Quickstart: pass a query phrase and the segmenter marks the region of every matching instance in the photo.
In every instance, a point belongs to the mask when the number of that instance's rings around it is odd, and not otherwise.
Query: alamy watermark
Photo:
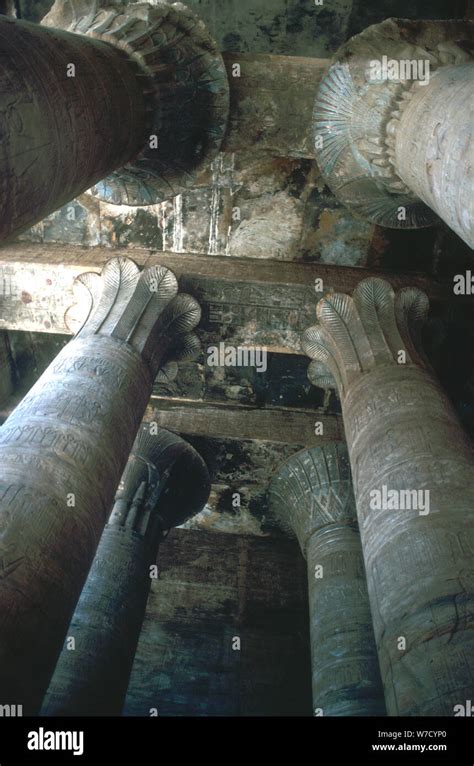
[[[235,367],[255,367],[257,372],[265,372],[267,369],[267,348],[256,346],[250,348],[230,345],[220,342],[219,345],[214,345],[207,348],[208,357],[207,362],[208,366]]]
[[[424,86],[428,84],[430,79],[430,61],[427,59],[390,59],[385,55],[380,59],[374,59],[369,62],[369,80],[372,82],[380,82],[388,80],[397,82],[410,81],[419,81],[420,85]]]
[[[430,511],[430,490],[412,489],[400,490],[390,489],[384,484],[381,489],[374,489],[370,491],[370,501],[369,505],[371,510],[417,510],[419,515],[428,515]]]
[[[41,751],[45,750],[54,751],[72,751],[74,756],[79,756],[84,754],[84,731],[55,731],[45,730],[42,726],[37,730],[28,731],[28,739],[27,746],[29,750],[36,751]]]
[[[0,717],[23,717],[23,706],[14,704],[0,704]]]
[[[471,270],[467,270],[464,274],[458,274],[453,277],[453,293],[456,295],[474,295],[474,275]]]
[[[453,709],[453,713],[454,717],[474,717],[474,705],[471,700],[466,700],[464,704],[460,704],[454,705]]]

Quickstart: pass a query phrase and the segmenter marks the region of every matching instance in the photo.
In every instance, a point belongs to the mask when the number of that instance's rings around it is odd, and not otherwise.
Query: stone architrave
[[[328,294],[317,305],[318,324],[303,333],[302,348],[313,360],[310,371],[312,383],[330,385],[331,377],[339,392],[350,459],[372,613],[388,715],[453,716],[455,707],[474,696],[474,448],[462,429],[454,409],[439,384],[421,348],[420,333],[429,306],[425,294],[414,288],[404,288],[395,294],[391,286],[380,278],[361,281],[352,295]]]
[[[307,563],[314,716],[361,716],[386,715],[371,616],[347,449],[344,443],[335,442],[320,448],[310,448],[294,454],[278,468],[269,488],[269,505],[282,527],[297,538]]]
[[[163,266],[153,266],[142,271],[128,258],[115,258],[108,262],[100,275],[88,273],[77,278],[77,289],[82,299],[80,315],[87,319],[73,340],[64,347],[0,429],[0,704],[22,704],[24,714],[36,714],[55,666],[71,618],[89,570],[120,479],[151,394],[153,382],[160,368],[164,374],[175,366],[175,359],[191,354],[200,346],[197,337],[189,332],[200,320],[200,307],[192,297],[179,293],[175,275]],[[67,320],[77,327],[81,323],[77,309],[70,311]]]

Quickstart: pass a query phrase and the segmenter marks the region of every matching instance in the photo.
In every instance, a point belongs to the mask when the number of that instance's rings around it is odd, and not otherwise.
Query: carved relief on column
[[[469,42],[473,36],[474,23],[466,21],[411,21],[404,19],[388,19],[368,28],[341,47],[320,86],[314,107],[313,128],[316,155],[325,181],[338,198],[355,213],[379,225],[398,228],[413,228],[427,226],[437,221],[437,213],[463,237],[440,194],[437,200],[422,193],[420,183],[413,185],[405,171],[401,172],[400,155],[407,149],[406,142],[396,150],[395,137],[401,116],[413,97],[420,100],[429,91],[444,67],[462,67],[473,60]],[[468,90],[463,105],[459,99],[447,111],[439,101],[429,120],[411,119],[410,139],[417,134],[431,144],[432,156],[423,155],[427,165],[422,174],[429,173],[429,162],[438,160],[430,124],[437,117],[436,136],[440,143],[447,130],[454,137],[456,128],[450,122],[470,124]],[[451,190],[448,198],[456,205],[455,196],[465,197],[469,188],[468,150],[451,164],[444,151],[443,167],[450,167]],[[460,136],[466,136],[469,129],[464,126]]]
[[[42,707],[42,715],[121,715],[137,643],[145,613],[147,599],[156,564],[159,542],[170,527],[181,524],[187,518],[201,511],[209,496],[210,482],[207,468],[198,453],[180,437],[163,429],[154,430],[155,424],[146,423],[141,427],[116,493],[114,507],[103,534],[87,580],[67,632],[67,643],[62,652]]]
[[[303,333],[302,348],[313,360],[311,373],[315,382],[327,367],[336,383],[341,399],[376,638],[388,713],[392,715],[453,715],[454,706],[471,698],[474,691],[474,529],[472,511],[474,504],[474,452],[447,397],[441,389],[421,350],[420,336],[429,301],[419,290],[407,288],[395,294],[390,285],[382,279],[367,279],[360,283],[352,295],[330,294],[319,301],[317,308],[318,324]]]
[[[467,63],[441,67],[428,86],[414,88],[412,97],[406,100],[397,118],[390,127],[393,150],[393,162],[400,176],[416,195],[440,215],[445,222],[472,248],[474,248],[474,176],[469,158],[474,155],[474,60]]]
[[[177,281],[172,271],[157,265],[140,272],[132,261],[117,257],[107,263],[101,274],[80,275],[76,283],[85,300],[86,320],[74,339],[66,345],[0,429],[0,556],[2,576],[0,584],[0,691],[5,704],[23,704],[25,713],[36,713],[59,653],[68,624],[92,560],[122,472],[148,402],[156,373],[178,358],[194,352],[199,343],[190,331],[200,319],[200,307],[192,297],[178,293]],[[71,312],[67,319],[80,327],[78,312]]]
[[[150,135],[140,154],[96,184],[90,191],[97,198],[116,204],[141,205],[153,204],[176,195],[195,184],[197,175],[217,154],[225,134],[229,109],[229,90],[226,70],[220,51],[201,20],[185,4],[164,2],[160,0],[122,5],[99,0],[87,3],[76,0],[58,0],[42,21],[42,25],[59,28],[105,42],[128,53],[138,64],[147,87],[147,106],[151,123]]]
[[[313,706],[315,715],[334,716],[354,716],[385,715],[385,710],[371,617],[347,451],[344,443],[333,443],[320,448],[307,449],[293,455],[280,466],[270,485],[269,494],[270,507],[283,529],[296,537],[307,561],[312,665]]]
[[[115,169],[124,165],[140,151],[150,134],[151,118],[146,109],[148,85],[136,61],[124,51],[98,40],[0,15],[0,241],[7,240],[17,235],[77,196]]]

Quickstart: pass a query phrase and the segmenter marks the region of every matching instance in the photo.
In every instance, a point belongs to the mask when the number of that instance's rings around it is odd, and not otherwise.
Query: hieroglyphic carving
[[[0,545],[15,546],[15,557],[22,563],[0,581],[0,686],[7,698],[19,699],[29,713],[37,711],[57,658],[65,632],[98,543],[120,477],[147,404],[157,372],[176,369],[174,359],[194,354],[199,342],[190,330],[199,322],[200,307],[192,297],[178,293],[177,281],[172,271],[157,265],[141,272],[129,259],[117,258],[106,263],[101,275],[80,275],[76,287],[79,303],[74,312],[68,312],[67,321],[72,321],[78,334],[60,353],[0,429],[0,458],[4,492],[0,491]]]
[[[347,451],[344,443],[333,443],[320,448],[307,449],[292,456],[281,465],[271,483],[269,491],[270,506],[283,528],[296,536],[307,560],[312,661],[313,706],[325,715],[384,715],[383,695],[368,599],[366,580]]]
[[[87,190],[107,202],[130,204],[152,204],[176,195],[195,183],[197,173],[217,154],[225,134],[229,107],[229,93],[226,69],[221,55],[202,22],[181,3],[149,2],[121,5],[97,1],[90,4],[58,0],[39,25],[0,15],[0,115],[1,133],[0,180],[1,204],[0,239],[7,239],[35,223]],[[28,67],[19,51],[28,50]]]
[[[399,175],[420,199],[440,216],[470,247],[474,249],[474,203],[472,170],[467,159],[473,151],[473,125],[472,104],[474,100],[474,60],[440,68],[427,87],[416,87],[412,96],[399,111],[399,117],[392,128],[393,152],[393,162]]]
[[[21,20],[0,16],[0,112],[1,134],[0,175],[0,239],[4,240],[22,231],[77,196],[114,169],[123,165],[140,151],[149,133],[145,102],[144,84],[137,63],[123,51],[99,40],[89,39],[57,29],[49,29]],[[21,53],[28,49],[27,66]]]
[[[151,581],[150,566],[155,565],[159,542],[163,532],[201,510],[209,495],[210,481],[206,466],[196,451],[178,436],[163,429],[154,430],[148,422],[141,427],[120,482],[112,512],[105,528],[85,586],[66,635],[76,641],[74,650],[63,649],[41,710],[43,715],[120,715],[144,614]]]
[[[327,365],[339,390],[353,477],[370,600],[388,712],[393,715],[453,715],[453,706],[471,698],[474,690],[474,585],[472,509],[474,505],[474,451],[451,405],[439,385],[422,350],[420,340],[421,327],[429,306],[425,295],[414,289],[404,289],[396,294],[387,282],[375,278],[361,282],[352,295],[333,294],[320,300],[317,307],[318,324],[303,333],[302,349],[321,366]],[[424,509],[374,502],[374,496],[384,489],[394,493],[395,499],[408,491],[424,492]],[[460,684],[457,670],[457,653],[461,651],[468,665]]]
[[[100,40],[128,53],[140,66],[141,78],[147,98],[146,105],[150,120],[149,136],[137,156],[93,186],[91,193],[100,199],[117,204],[142,205],[153,204],[176,195],[194,184],[198,173],[217,154],[225,134],[229,108],[229,90],[226,70],[221,54],[202,21],[182,3],[170,3],[157,0],[120,6],[97,0],[86,6],[76,0],[57,0],[41,23]]]

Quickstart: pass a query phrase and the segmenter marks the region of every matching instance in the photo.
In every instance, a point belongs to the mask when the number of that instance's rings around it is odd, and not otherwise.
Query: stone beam
[[[235,407],[226,404],[218,406],[199,402],[187,402],[153,396],[145,414],[146,421],[156,421],[160,427],[166,428],[186,436],[204,436],[210,438],[220,438],[300,445],[315,446],[341,439],[343,434],[342,419],[337,415],[323,414],[308,410],[270,408],[266,409],[245,406]],[[321,425],[315,434],[315,422]]]
[[[199,301],[203,311],[199,334],[203,346],[221,342],[246,346],[265,346],[267,350],[283,353],[300,353],[300,334],[314,319],[314,298],[333,291],[352,292],[361,278],[375,275],[373,271],[357,268],[331,266],[318,263],[301,263],[231,258],[178,253],[154,253],[144,249],[123,249],[123,253],[132,258],[141,267],[158,262],[173,269],[179,279],[180,287]],[[75,277],[84,271],[99,271],[110,256],[110,249],[52,245],[28,245],[21,243],[3,247],[0,251],[0,329],[71,334],[65,319],[65,312],[73,301],[72,288]],[[383,273],[385,277],[395,289],[412,284],[425,291],[433,302],[445,301],[454,296],[447,280],[442,284],[421,275]],[[317,294],[315,286],[322,291]]]
[[[340,415],[307,408],[269,406],[263,407],[239,404],[232,404],[229,400],[221,402],[161,395],[152,392],[145,416],[145,421],[154,421],[162,428],[168,429],[184,436],[202,436],[214,439],[224,439],[275,443],[309,447],[340,440],[343,435],[343,423]],[[11,392],[0,405],[0,425],[4,422],[21,400],[24,393]],[[320,425],[315,433],[316,422]]]
[[[319,84],[330,63],[328,59],[225,52],[223,56],[229,82],[230,98],[229,121],[221,149],[226,152],[245,151],[254,153],[262,151],[272,155],[302,158],[315,158],[312,131],[312,118],[313,106]]]

